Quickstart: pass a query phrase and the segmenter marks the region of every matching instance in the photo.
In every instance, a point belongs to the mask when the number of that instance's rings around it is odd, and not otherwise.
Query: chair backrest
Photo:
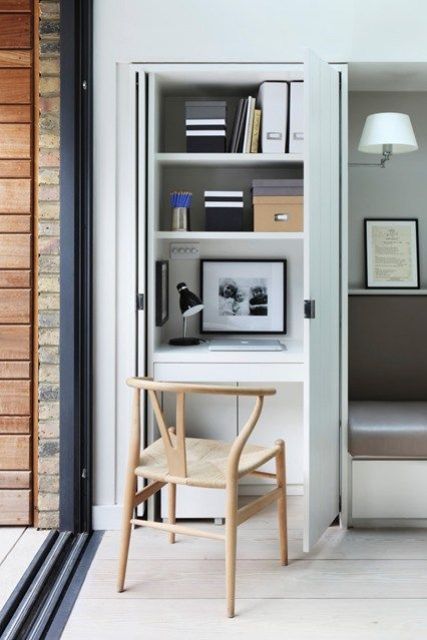
[[[131,378],[126,381],[128,385],[135,388],[135,392],[139,395],[141,390],[147,391],[163,442],[170,475],[182,478],[187,478],[187,463],[185,437],[185,398],[187,394],[199,394],[245,396],[252,396],[256,398],[255,406],[247,422],[235,440],[230,453],[231,467],[236,470],[241,452],[255,425],[261,412],[264,396],[276,394],[275,388],[256,388],[197,384],[158,382],[148,378]],[[168,426],[166,419],[159,400],[158,394],[163,392],[174,393],[176,398],[175,426]],[[135,405],[139,405],[139,399]]]

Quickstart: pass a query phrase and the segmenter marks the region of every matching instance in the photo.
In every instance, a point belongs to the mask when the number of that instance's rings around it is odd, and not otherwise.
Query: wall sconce
[[[379,163],[364,163],[360,162],[348,163],[352,166],[371,166],[385,168],[386,162],[390,160],[392,154],[398,154],[416,151],[418,147],[410,118],[407,114],[388,112],[390,113],[377,113],[369,115],[366,120],[359,144],[358,150],[365,153],[378,154],[382,154]]]

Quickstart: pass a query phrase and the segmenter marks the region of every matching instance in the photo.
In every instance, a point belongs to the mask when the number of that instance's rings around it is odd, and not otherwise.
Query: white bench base
[[[361,520],[373,519],[377,520],[388,519],[408,519],[402,525],[406,526],[411,524],[410,519],[427,519],[427,460],[383,460],[353,459],[351,463],[351,520],[353,526],[359,526]]]

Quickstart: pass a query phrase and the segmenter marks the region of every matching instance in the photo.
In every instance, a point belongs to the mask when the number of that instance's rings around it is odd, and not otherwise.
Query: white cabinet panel
[[[187,437],[195,437],[212,438],[232,442],[235,438],[237,434],[237,398],[232,396],[220,396],[197,394],[187,394],[185,404],[186,432]],[[163,396],[163,405],[166,418],[169,426],[175,425],[175,399],[173,395],[164,393]],[[203,384],[205,381],[198,380],[197,384]],[[221,384],[219,381],[214,384]]]
[[[236,397],[201,395],[195,394],[186,396],[186,436],[191,437],[209,438],[233,442],[237,434],[237,401]],[[223,490],[213,490],[191,487],[178,487],[176,518],[225,518],[225,499]],[[172,427],[175,423],[175,406],[174,397],[169,394],[164,394],[163,404],[168,425]],[[161,518],[167,518],[167,496],[164,488],[161,495]]]
[[[180,519],[221,519],[225,518],[225,490],[200,488],[181,485],[177,485],[176,505],[177,505],[176,517]],[[167,519],[167,488],[165,487],[161,492],[161,515],[162,519]]]
[[[268,383],[264,386],[274,386],[277,390],[277,395],[266,397],[264,401],[263,411],[249,442],[265,446],[270,446],[278,439],[284,439],[286,447],[287,485],[299,485],[303,484],[303,443],[302,422],[303,400],[303,385],[299,383]],[[250,398],[243,397],[239,398],[239,429],[242,429],[251,412],[254,400]],[[275,472],[275,464],[274,460],[267,463],[262,469],[269,472]],[[253,485],[261,482],[259,478],[252,477],[246,481]],[[258,386],[255,384],[250,384],[246,386]]]

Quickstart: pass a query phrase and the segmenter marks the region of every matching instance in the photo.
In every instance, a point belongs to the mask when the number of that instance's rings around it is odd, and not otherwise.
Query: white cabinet
[[[305,516],[304,548],[308,550],[339,513],[339,424],[340,216],[344,214],[342,192],[346,179],[341,172],[347,163],[340,124],[346,120],[342,109],[340,74],[346,74],[345,66],[328,65],[310,53],[302,64],[136,64],[129,67],[129,127],[134,139],[132,179],[136,180],[134,201],[139,233],[137,253],[137,292],[145,295],[146,307],[138,315],[138,371],[165,380],[275,384],[279,389],[278,397],[266,400],[266,409],[253,439],[268,444],[276,438],[284,438],[288,445],[288,480],[290,484],[304,484]],[[195,242],[201,258],[285,258],[288,263],[287,295],[288,331],[284,339],[289,349],[281,353],[212,354],[205,345],[193,348],[170,348],[167,341],[182,331],[175,284],[184,280],[192,290],[199,291],[200,265],[198,260],[170,260],[170,241],[178,241]],[[233,110],[240,97],[256,95],[259,85],[266,80],[304,80],[305,154],[189,154],[185,152],[184,105],[186,99],[199,96],[228,100]],[[304,176],[304,231],[296,234],[243,232],[209,233],[203,228],[203,193],[205,189],[242,189],[245,193],[245,216],[250,216],[250,186],[253,178],[275,178]],[[225,403],[220,411],[204,399],[188,405],[189,432],[220,438],[239,428],[248,410],[245,402],[235,405]],[[193,191],[192,232],[171,236],[168,192],[180,189]],[[161,328],[155,325],[155,261],[161,259],[170,261],[169,319]],[[209,499],[205,498],[202,510],[186,490],[179,499],[183,506],[182,512],[195,517],[216,516],[217,505],[209,512]],[[304,319],[304,300],[314,301],[315,311],[310,319]],[[198,332],[197,319],[188,327],[192,335]],[[122,190],[126,188],[125,176],[121,176]],[[155,436],[148,428],[148,440]]]

